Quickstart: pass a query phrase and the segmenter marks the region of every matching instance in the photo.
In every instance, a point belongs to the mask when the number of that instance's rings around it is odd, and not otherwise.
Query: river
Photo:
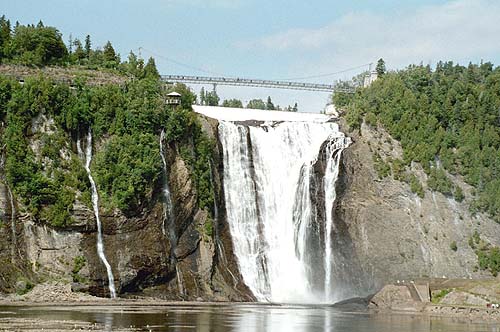
[[[276,331],[311,332],[315,331],[352,332],[457,332],[463,331],[474,332],[482,331],[500,332],[499,324],[473,323],[457,319],[408,315],[370,314],[365,311],[344,311],[326,306],[243,304],[232,303],[219,305],[109,305],[33,306],[0,306],[0,331],[69,331],[73,330],[124,331],[196,331],[239,332]]]

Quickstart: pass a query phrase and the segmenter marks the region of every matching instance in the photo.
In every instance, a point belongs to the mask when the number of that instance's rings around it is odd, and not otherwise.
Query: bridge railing
[[[254,79],[218,77],[196,76],[176,75],[162,75],[161,77],[164,82],[178,82],[200,84],[217,84],[222,85],[245,86],[258,87],[275,88],[288,89],[312,91],[336,92],[354,93],[353,89],[340,88],[335,85],[329,84],[306,83],[289,81],[281,81]]]

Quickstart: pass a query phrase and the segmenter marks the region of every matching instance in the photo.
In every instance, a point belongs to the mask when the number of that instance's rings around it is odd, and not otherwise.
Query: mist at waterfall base
[[[239,267],[244,280],[258,301],[288,303],[331,303],[342,299],[347,290],[336,286],[337,271],[343,268],[337,264],[335,257],[336,246],[332,235],[335,227],[332,211],[336,196],[335,189],[342,152],[350,143],[350,139],[340,132],[337,124],[329,121],[329,117],[320,115],[252,110],[231,110],[197,107],[195,111],[219,119],[219,138],[223,148],[224,173],[223,177],[227,219]],[[245,122],[258,121],[249,125]]]

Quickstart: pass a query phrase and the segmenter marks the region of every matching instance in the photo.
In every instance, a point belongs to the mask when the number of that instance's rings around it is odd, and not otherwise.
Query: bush
[[[138,214],[145,205],[147,200],[147,195],[152,193],[154,187],[162,171],[157,138],[151,134],[146,134],[136,133],[132,135],[113,136],[105,146],[103,150],[97,154],[94,160],[93,167],[96,182],[101,193],[102,200],[110,206],[118,208],[130,216]]]
[[[373,156],[374,165],[375,169],[377,172],[379,179],[382,179],[386,177],[390,174],[391,170],[390,166],[388,163],[384,162],[380,155],[376,152]]]
[[[452,289],[444,289],[432,294],[432,298],[431,301],[436,304],[440,302],[444,297],[452,291]]]
[[[456,252],[458,249],[456,241],[452,241],[450,244],[450,249]]]
[[[412,192],[417,194],[420,198],[424,198],[425,194],[424,190],[420,182],[416,176],[412,174],[408,176],[410,177],[409,178],[410,188]]]
[[[437,191],[449,196],[452,195],[453,185],[451,181],[447,176],[444,170],[440,168],[432,168],[430,174],[428,181],[428,187],[432,190]]]

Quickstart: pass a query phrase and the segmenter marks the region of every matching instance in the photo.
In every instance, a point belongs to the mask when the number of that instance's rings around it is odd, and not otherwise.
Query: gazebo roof
[[[169,97],[181,97],[181,94],[178,93],[174,91],[175,92],[172,92],[166,95]]]

